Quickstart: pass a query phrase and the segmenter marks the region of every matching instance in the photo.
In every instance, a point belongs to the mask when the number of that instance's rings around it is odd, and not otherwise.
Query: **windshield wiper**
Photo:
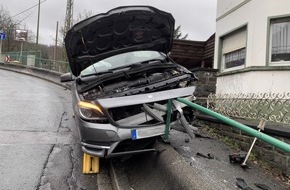
[[[113,71],[107,70],[105,71],[98,72],[94,73],[92,73],[85,75],[80,76],[83,77],[84,77],[96,75],[100,75],[109,73],[113,73]]]
[[[157,59],[153,59],[142,61],[141,64],[143,64],[153,62],[157,62],[157,61],[162,63],[166,63],[166,59],[161,59],[155,58]]]
[[[122,70],[128,68],[130,69],[139,67],[142,65],[139,63],[133,63],[135,64],[126,65],[114,68],[107,70],[112,72],[114,71],[117,71]]]

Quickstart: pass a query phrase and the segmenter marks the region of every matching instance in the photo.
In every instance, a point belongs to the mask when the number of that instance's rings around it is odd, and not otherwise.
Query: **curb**
[[[159,156],[159,160],[158,163],[159,169],[163,171],[164,175],[164,177],[168,179],[168,180],[171,184],[170,186],[174,189],[180,189],[205,190],[210,189],[206,184],[208,183],[207,182],[200,178],[200,177],[193,169],[190,165],[189,163],[185,162],[184,158],[178,153],[169,145],[160,143],[157,143],[155,147],[158,150],[166,150],[162,152],[161,152]]]
[[[113,164],[111,160],[110,174],[114,190],[119,190],[136,189],[132,186],[142,187],[139,189],[167,189],[200,190],[207,190],[211,189],[207,184],[207,182],[203,179],[194,170],[185,160],[182,156],[175,151],[170,145],[159,142],[154,144],[154,148],[160,152],[158,153],[149,153],[145,154],[144,159],[140,160],[137,164],[138,170],[138,174],[142,173],[144,176],[138,175],[138,176],[143,178],[144,182],[143,183],[139,181],[135,185],[134,182],[130,184],[124,168],[118,166],[118,164]],[[134,172],[131,176],[134,176]]]
[[[12,64],[8,63],[0,63],[0,69],[14,72],[24,74],[26,75],[35,77],[47,81],[65,88],[69,88],[70,90],[70,85],[68,84],[64,84],[60,82],[60,76],[64,73],[61,73],[49,70],[33,67],[21,65]]]

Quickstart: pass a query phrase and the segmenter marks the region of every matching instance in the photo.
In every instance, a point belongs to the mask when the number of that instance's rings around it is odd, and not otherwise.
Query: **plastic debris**
[[[263,190],[271,190],[271,188],[264,184],[254,183],[255,186]]]
[[[214,158],[212,154],[210,153],[209,153],[206,155],[205,155],[201,153],[197,152],[196,155],[199,156],[209,159],[213,159]]]
[[[242,164],[246,157],[246,154],[238,153],[233,153],[235,154],[230,154],[229,157],[229,161],[232,163]]]
[[[236,178],[237,181],[236,182],[237,185],[240,189],[245,190],[254,190],[248,186],[244,179],[240,178]]]

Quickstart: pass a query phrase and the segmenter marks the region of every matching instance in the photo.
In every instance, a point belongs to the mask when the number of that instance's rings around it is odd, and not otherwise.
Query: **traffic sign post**
[[[0,39],[0,56],[2,53],[2,39]]]
[[[7,36],[6,33],[0,32],[0,38],[1,40],[5,40]]]
[[[4,34],[1,30],[0,35],[0,56],[2,53],[2,40],[5,40],[7,36],[5,32]]]

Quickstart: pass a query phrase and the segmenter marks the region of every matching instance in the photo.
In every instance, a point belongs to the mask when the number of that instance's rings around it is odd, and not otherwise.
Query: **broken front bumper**
[[[195,89],[195,86],[176,89],[145,94],[121,97],[102,99],[98,99],[95,103],[101,106],[108,118],[109,122],[108,124],[93,123],[82,120],[79,116],[75,118],[79,127],[82,149],[86,153],[94,156],[103,157],[110,157],[136,153],[145,151],[144,150],[115,152],[116,148],[125,141],[132,141],[132,143],[137,143],[137,141],[148,138],[163,135],[165,130],[165,121],[160,121],[153,125],[141,125],[145,121],[157,119],[156,117],[144,112],[136,114],[126,118],[116,121],[111,117],[108,111],[110,109],[121,107],[158,102],[179,97],[185,97],[192,96]],[[165,112],[158,110],[152,110],[155,115],[165,115]]]

